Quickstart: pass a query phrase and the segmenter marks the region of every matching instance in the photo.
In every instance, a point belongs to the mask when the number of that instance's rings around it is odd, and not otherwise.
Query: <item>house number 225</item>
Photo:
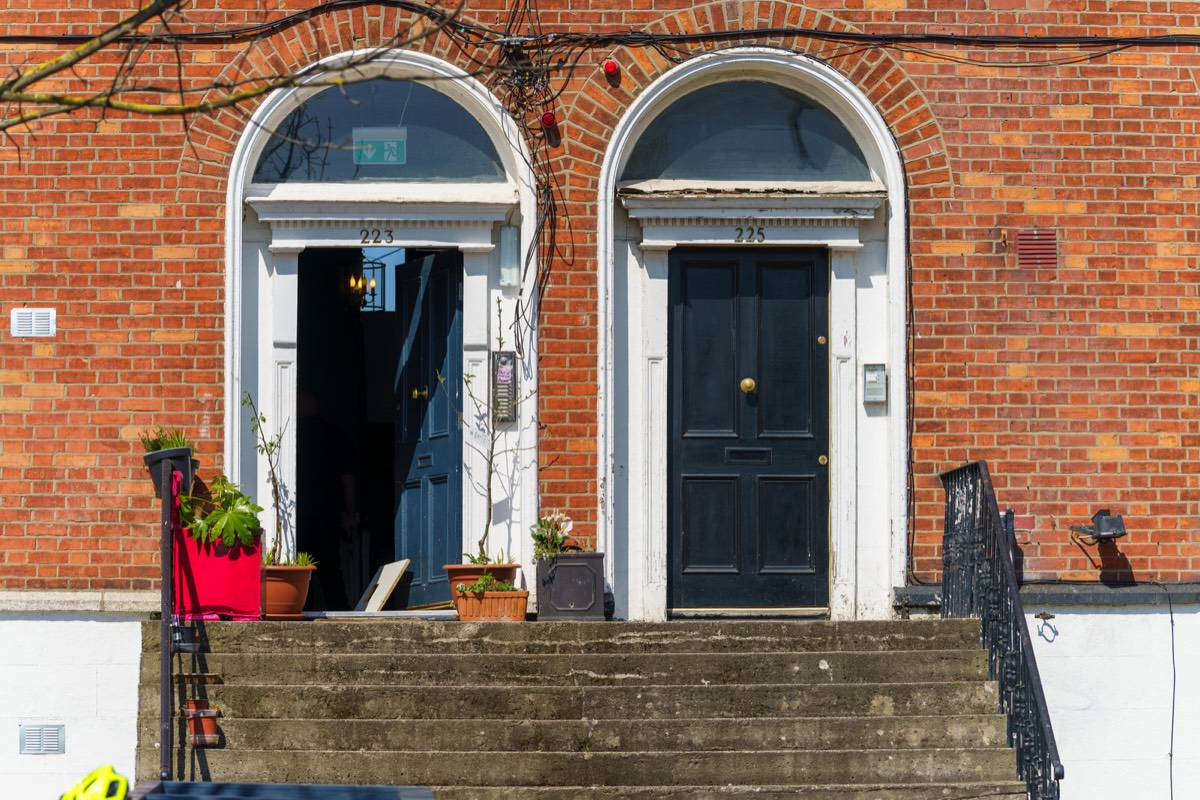
[[[765,231],[763,227],[757,227],[750,226],[746,227],[735,227],[734,243],[762,243],[766,241]]]

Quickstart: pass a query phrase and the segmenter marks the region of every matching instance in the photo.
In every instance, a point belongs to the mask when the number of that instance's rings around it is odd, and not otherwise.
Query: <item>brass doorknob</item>
[[[756,383],[753,378],[746,377],[742,379],[740,383],[740,388],[742,392],[748,394],[754,391],[756,387]]]
[[[420,390],[414,388],[411,392],[411,397],[413,400],[422,399],[427,399],[429,395],[428,387],[425,387]]]

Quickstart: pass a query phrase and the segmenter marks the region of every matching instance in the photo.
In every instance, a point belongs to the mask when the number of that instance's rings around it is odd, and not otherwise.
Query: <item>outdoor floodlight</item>
[[[1072,530],[1090,538],[1092,542],[1110,541],[1126,535],[1126,531],[1121,515],[1111,515],[1109,509],[1103,509],[1096,512],[1092,518],[1092,525],[1086,526],[1070,526]]]

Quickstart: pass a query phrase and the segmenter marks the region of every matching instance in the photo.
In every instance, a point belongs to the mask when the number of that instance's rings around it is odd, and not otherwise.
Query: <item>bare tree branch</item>
[[[35,121],[84,109],[115,110],[145,116],[189,116],[208,113],[250,101],[276,90],[304,82],[316,86],[343,85],[369,79],[364,75],[355,75],[355,71],[391,48],[402,48],[436,33],[457,19],[462,5],[446,11],[429,7],[425,17],[387,43],[344,63],[313,80],[313,69],[300,69],[296,73],[252,76],[231,83],[215,81],[188,89],[184,80],[185,66],[176,40],[163,34],[161,41],[175,47],[176,84],[170,91],[179,101],[170,103],[153,102],[145,97],[164,92],[160,86],[137,85],[134,79],[139,60],[158,40],[154,34],[137,34],[140,27],[157,18],[164,29],[170,32],[170,15],[179,13],[186,0],[154,0],[150,4],[76,48],[0,83],[0,102],[17,108],[0,116],[0,133]],[[92,92],[37,91],[37,84],[68,70],[73,70],[90,56],[121,43],[124,38],[129,46],[104,87]],[[243,50],[236,59],[243,62],[249,50]],[[77,74],[76,79],[86,82],[87,78]]]
[[[0,85],[0,99],[6,99],[6,95],[19,93],[28,86],[74,66],[97,52],[106,48],[119,39],[134,32],[149,20],[159,17],[168,11],[180,5],[185,0],[154,0],[148,5],[87,42],[72,50],[46,62]]]

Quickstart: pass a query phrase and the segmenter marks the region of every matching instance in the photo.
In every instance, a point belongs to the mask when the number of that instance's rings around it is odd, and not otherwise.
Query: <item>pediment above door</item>
[[[292,184],[250,187],[245,202],[253,209],[259,221],[270,226],[272,247],[381,246],[400,244],[409,247],[451,247],[467,252],[488,252],[494,248],[492,228],[510,217],[519,200],[516,187],[510,184],[380,185]]]

